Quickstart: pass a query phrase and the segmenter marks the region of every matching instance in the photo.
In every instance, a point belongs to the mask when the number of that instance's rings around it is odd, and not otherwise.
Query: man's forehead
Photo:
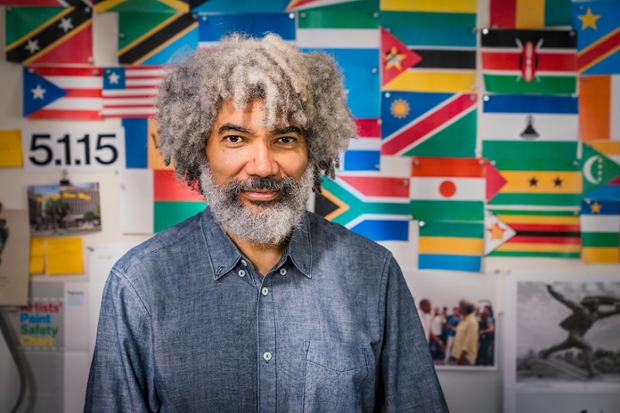
[[[235,105],[233,97],[223,101],[217,115],[214,129],[219,132],[223,132],[227,130],[236,130],[240,132],[253,132],[259,129],[263,128],[266,117],[265,104],[263,100],[259,98],[252,98],[248,100],[244,106],[240,108]],[[303,128],[298,125],[290,119],[285,119],[278,117],[279,121],[269,132],[273,134],[294,133],[303,134]]]

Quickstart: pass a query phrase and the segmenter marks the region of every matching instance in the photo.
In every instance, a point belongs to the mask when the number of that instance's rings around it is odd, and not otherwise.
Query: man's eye
[[[293,143],[295,140],[295,138],[286,136],[284,137],[279,138],[279,139],[280,142],[286,144]]]
[[[241,142],[242,138],[240,136],[232,135],[231,136],[227,136],[226,138],[229,142],[233,143],[237,143]]]

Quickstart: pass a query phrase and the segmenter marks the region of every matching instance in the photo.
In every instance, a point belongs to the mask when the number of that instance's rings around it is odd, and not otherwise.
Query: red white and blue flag
[[[133,67],[104,67],[103,90],[103,117],[110,117],[133,118],[149,117],[155,114],[155,99],[159,85],[165,74],[162,66],[137,66]]]
[[[380,169],[381,130],[380,119],[374,118],[368,119],[356,119],[356,124],[358,131],[358,138],[350,140],[348,148],[342,156],[341,164],[342,170],[349,171],[376,171]]]

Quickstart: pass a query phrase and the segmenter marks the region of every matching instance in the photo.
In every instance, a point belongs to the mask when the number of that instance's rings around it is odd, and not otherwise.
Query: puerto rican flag
[[[147,118],[156,114],[155,99],[158,88],[165,74],[162,66],[138,66],[134,67],[104,67],[103,88],[103,117],[140,118]]]
[[[23,71],[23,116],[32,119],[90,120],[102,120],[101,112],[103,107],[101,67],[82,67],[24,66]]]

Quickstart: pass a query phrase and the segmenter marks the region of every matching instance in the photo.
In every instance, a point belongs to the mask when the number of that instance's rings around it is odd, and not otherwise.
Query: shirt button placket
[[[258,308],[258,318],[257,341],[259,344],[258,352],[259,380],[258,384],[259,388],[259,412],[274,412],[277,410],[275,397],[276,379],[276,365],[277,365],[275,312],[272,274],[268,274],[263,280],[262,286],[259,291]]]

